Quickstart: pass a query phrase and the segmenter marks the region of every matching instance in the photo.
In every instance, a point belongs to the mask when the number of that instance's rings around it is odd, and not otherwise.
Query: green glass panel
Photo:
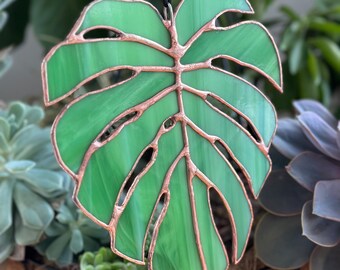
[[[192,213],[189,195],[189,189],[186,170],[185,159],[182,159],[177,166],[172,176],[169,188],[170,194],[170,203],[168,207],[166,215],[160,227],[153,258],[153,269],[175,270],[182,269],[193,269],[198,270],[202,269],[195,236],[192,217]]]
[[[67,44],[58,48],[53,56],[49,60],[47,64],[47,78],[49,90],[49,101],[52,101],[64,95],[81,83],[100,72],[112,68],[125,65],[132,66],[173,66],[173,59],[161,52],[145,45],[139,43],[120,41],[111,41],[103,41],[72,44]]]
[[[196,176],[193,181],[194,192],[195,196],[195,200],[197,215],[197,219],[200,232],[201,232],[200,237],[203,249],[205,259],[207,266],[207,270],[221,270],[227,269],[228,264],[228,260],[224,252],[223,245],[215,229],[212,218],[212,214],[209,206],[209,202],[207,186],[199,179]]]
[[[80,166],[84,156],[88,148],[93,141],[106,126],[116,117],[126,110],[147,100],[165,88],[169,86],[173,85],[175,79],[173,73],[141,73],[135,78],[129,81],[124,84],[105,91],[101,93],[95,93],[81,99],[81,102],[74,103],[64,114],[56,128],[57,145],[64,162],[73,172],[77,172]],[[171,102],[166,106],[172,106]],[[97,106],[92,105],[97,104]]]
[[[183,45],[202,27],[213,19],[217,15],[228,10],[247,12],[251,12],[252,10],[250,6],[246,0],[184,0],[180,8],[176,17],[176,24],[178,33],[178,37],[179,43]]]
[[[228,146],[237,159],[239,160],[250,176],[254,193],[258,195],[266,178],[266,176],[270,169],[270,163],[268,159],[257,146],[257,144],[248,137],[248,135],[226,117],[212,109],[199,97],[183,90],[183,98],[186,115],[197,125],[203,130],[210,135],[219,136]],[[212,167],[217,166],[213,162],[214,166],[208,165]],[[211,161],[206,163],[211,165]]]
[[[103,222],[107,224],[110,220],[113,212],[113,207],[122,184],[132,168],[142,150],[150,144],[161,126],[163,121],[177,112],[176,100],[178,95],[172,92],[149,109],[136,121],[126,126],[117,137],[95,152],[91,158],[82,181],[78,196],[79,201],[90,213]]]
[[[231,166],[226,163],[219,154],[212,146],[210,142],[204,139],[191,129],[188,127],[188,134],[190,147],[191,159],[198,168],[203,173],[213,182],[223,195],[230,207],[232,216],[235,222],[236,228],[236,238],[238,246],[237,253],[239,259],[243,251],[246,246],[248,234],[251,228],[251,222],[252,216],[250,206],[246,198],[245,191],[242,189],[243,185],[236,177],[231,170]],[[210,165],[214,163],[214,167]],[[203,154],[205,158],[202,158]]]
[[[147,3],[139,2],[125,2],[119,1],[106,0],[94,3],[85,15],[85,16],[79,28],[78,33],[86,29],[96,27],[104,28],[109,27],[114,28],[124,33],[137,35],[154,41],[168,48],[171,45],[169,33],[168,31],[162,22],[159,13]]]
[[[267,100],[263,94],[250,84],[233,76],[216,70],[207,69],[195,70],[197,71],[186,72],[182,74],[182,81],[189,86],[202,91],[208,91],[219,96],[232,106],[246,115],[255,126],[261,135],[266,145],[268,146],[275,131],[276,125],[276,116],[274,108],[271,103]]]
[[[255,23],[245,23],[227,30],[216,30],[203,33],[193,44],[182,59],[182,64],[188,64],[192,63],[203,62],[209,59],[222,55],[228,56],[234,58],[238,63],[239,61],[244,65],[252,65],[270,77],[279,85],[281,85],[280,68],[280,63],[279,58],[276,52],[275,46],[269,35],[263,27]]]
[[[158,152],[156,161],[150,169],[140,180],[127,206],[119,220],[118,227],[117,226],[115,247],[121,252],[135,259],[143,260],[143,242],[147,231],[147,227],[160,192],[166,175],[170,167],[183,148],[183,143],[181,125],[177,124],[172,130],[161,137],[158,146]]]

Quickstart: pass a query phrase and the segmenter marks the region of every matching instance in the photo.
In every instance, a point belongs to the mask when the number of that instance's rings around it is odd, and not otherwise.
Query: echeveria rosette
[[[59,198],[67,193],[66,186],[70,179],[59,167],[56,161],[49,138],[50,128],[42,128],[38,125],[44,116],[43,110],[39,107],[31,106],[18,102],[13,102],[6,108],[0,109],[0,262],[6,260],[12,253],[17,245],[21,247],[34,244],[38,242],[47,226],[50,224],[54,216],[54,211],[51,203],[61,199]]]
[[[215,226],[210,205],[210,190],[215,189],[225,205],[232,224],[233,238],[232,260],[237,263],[244,253],[253,220],[252,207],[244,185],[236,170],[243,174],[254,197],[258,196],[271,167],[268,151],[276,128],[276,113],[271,103],[255,86],[234,74],[215,67],[210,63],[217,58],[224,58],[257,71],[265,77],[281,92],[282,78],[279,55],[273,39],[262,25],[256,22],[248,21],[225,28],[215,27],[216,17],[225,12],[253,13],[252,8],[246,0],[183,0],[174,11],[173,21],[165,21],[152,5],[144,1],[99,0],[87,7],[66,40],[51,50],[42,64],[45,101],[46,105],[52,105],[76,93],[78,97],[73,99],[59,114],[54,124],[52,138],[58,160],[63,168],[74,178],[76,185],[74,200],[87,216],[109,231],[112,239],[111,246],[115,253],[133,262],[144,265],[147,257],[150,269],[226,269],[229,265],[228,255]],[[134,75],[119,83],[85,94],[78,91],[80,87],[108,72],[130,69]],[[116,35],[103,38],[89,38],[95,29],[114,31]],[[152,231],[150,249],[146,243],[147,236]],[[159,215],[154,210],[163,205]],[[231,118],[230,111],[239,117]],[[140,166],[146,160],[146,166]]]
[[[270,266],[285,269],[297,268],[310,261],[310,269],[317,270],[333,270],[340,268],[340,262],[338,254],[340,246],[340,135],[338,121],[331,113],[318,102],[310,100],[301,100],[293,103],[297,113],[296,119],[280,119],[277,135],[274,140],[275,147],[283,156],[278,159],[285,159],[290,163],[285,167],[279,164],[272,173],[260,197],[260,201],[266,210],[271,213],[265,216],[258,226],[256,240],[257,252],[260,258]],[[274,231],[280,232],[274,241],[271,237]],[[299,239],[299,243],[292,244],[294,240]],[[280,254],[277,258],[272,254]]]
[[[101,246],[109,243],[109,236],[106,231],[86,217],[74,204],[71,198],[71,193],[64,202],[64,203],[59,206],[56,211],[57,212],[55,217],[51,224],[45,230],[46,237],[47,238],[34,247],[49,260],[55,262],[61,266],[66,266],[72,264],[75,260],[76,256],[82,252],[87,251],[93,251],[98,250]],[[73,185],[70,185],[69,190],[73,190]]]

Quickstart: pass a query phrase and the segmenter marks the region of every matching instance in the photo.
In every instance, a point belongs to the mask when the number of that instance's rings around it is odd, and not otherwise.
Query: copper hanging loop
[[[173,25],[173,20],[174,18],[173,13],[173,9],[171,4],[171,0],[164,0],[163,3],[164,1],[163,12],[164,18],[166,21],[170,21],[171,25]]]

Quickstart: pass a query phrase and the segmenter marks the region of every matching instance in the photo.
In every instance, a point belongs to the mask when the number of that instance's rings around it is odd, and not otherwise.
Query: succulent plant
[[[84,253],[81,257],[80,268],[82,270],[146,270],[146,266],[138,266],[131,263],[125,262],[111,251],[109,248],[101,248],[98,252],[94,253],[88,252]]]
[[[38,124],[44,116],[43,110],[39,107],[29,106],[19,102],[13,102],[8,107],[0,108],[0,263],[7,258],[20,246],[22,251],[22,246],[31,245],[37,243],[41,237],[44,231],[53,219],[54,213],[52,203],[66,193],[65,184],[71,180],[60,170],[56,162],[50,142],[49,128],[41,128]]]
[[[304,100],[293,103],[297,113],[297,119],[280,119],[277,135],[274,141],[275,148],[280,152],[272,153],[274,169],[260,196],[261,205],[270,213],[265,214],[259,222],[255,234],[255,246],[258,257],[265,263],[273,268],[286,269],[294,269],[302,266],[309,262],[309,269],[314,270],[340,270],[340,135],[339,122],[331,113],[318,102],[309,100]]]
[[[102,244],[106,244],[109,242],[110,238],[107,232],[89,219],[77,208],[71,198],[71,193],[69,195],[56,211],[57,211],[55,218],[50,225],[45,231],[46,235],[46,239],[36,245],[36,249],[42,254],[47,257],[48,260],[53,261],[62,266],[71,264],[74,260],[76,255],[84,251],[94,251],[99,249]],[[71,183],[68,190],[72,191],[74,187]]]

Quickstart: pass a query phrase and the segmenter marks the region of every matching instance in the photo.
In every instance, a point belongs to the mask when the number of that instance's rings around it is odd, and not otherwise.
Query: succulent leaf
[[[310,242],[306,237],[302,236],[301,219],[300,215],[289,217],[279,217],[269,214],[264,214],[266,215],[260,220],[255,232],[255,245],[256,253],[259,259],[269,266],[276,269],[295,269],[301,267],[307,263],[312,252],[315,246],[314,243]]]
[[[22,184],[18,182],[14,189],[14,201],[17,208],[23,221],[24,225],[33,229],[38,229],[47,227],[53,219],[54,213],[53,209],[49,206],[51,205],[45,201],[45,200]],[[21,200],[25,197],[25,201]]]
[[[278,170],[272,172],[269,177],[260,195],[259,200],[262,206],[269,212],[279,216],[293,216],[301,213],[302,208],[306,201],[312,200],[313,194],[305,189],[300,185],[284,170]]]
[[[322,181],[318,182],[315,188],[315,191],[313,203],[313,213],[321,217],[332,220],[337,221],[340,225],[340,180],[335,180],[331,181]],[[339,239],[340,237],[340,231],[339,233]]]
[[[332,157],[333,159],[340,160],[340,150],[337,146],[337,132],[330,125],[314,112],[305,112],[297,117],[300,124],[305,134],[308,138],[314,145],[320,151],[326,155]]]
[[[317,183],[321,180],[327,180],[338,179],[340,175],[340,162],[333,159],[328,158],[323,155],[310,152],[304,152],[293,159],[290,163],[287,168],[287,172],[302,186],[309,191],[313,192]]]
[[[340,243],[340,222],[332,221],[318,216],[313,213],[313,202],[309,201],[304,205],[302,213],[302,222],[303,234],[310,240],[318,245],[326,247],[334,247]]]
[[[310,261],[310,270],[337,270],[339,269],[340,261],[340,245],[337,246],[333,248],[319,247],[317,247],[313,252]]]
[[[305,151],[318,152],[317,148],[311,143],[305,135],[297,120],[293,119],[280,119],[276,135],[273,142],[274,146],[286,157],[290,159]]]
[[[298,101],[292,102],[297,113],[298,114],[302,114],[305,112],[313,112],[315,113],[321,118],[329,125],[333,128],[336,128],[338,124],[338,120],[321,104],[319,102],[312,100],[302,100]]]
[[[13,192],[14,182],[8,181],[1,181],[0,179],[0,196],[1,200],[0,209],[1,216],[0,221],[0,236],[4,233],[11,227],[12,223],[12,202]]]

